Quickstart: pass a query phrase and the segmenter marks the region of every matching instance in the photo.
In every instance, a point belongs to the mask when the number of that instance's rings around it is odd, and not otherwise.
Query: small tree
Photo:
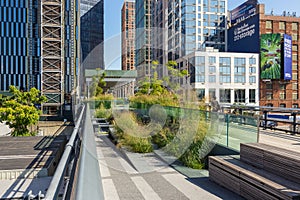
[[[168,61],[166,67],[167,65],[168,73],[169,71],[169,76],[164,77],[164,80],[167,85],[173,90],[176,91],[180,88],[180,84],[178,83],[176,79],[186,77],[184,76],[188,76],[188,74],[187,70],[184,70],[176,69],[177,64],[178,66],[177,62],[173,61]]]
[[[159,63],[158,61],[152,61],[152,66],[153,76],[149,77],[145,77],[141,82],[140,80],[140,85],[141,85],[138,92],[138,95],[142,94],[153,95],[161,95],[165,93],[166,91],[164,87],[163,86],[163,81],[158,79],[158,74],[156,70]]]
[[[92,83],[90,87],[90,91],[91,97],[96,97],[104,93],[103,87],[107,86],[106,85],[106,81],[105,83],[104,79],[106,75],[107,74],[104,73],[100,74],[93,76],[92,81]],[[99,72],[98,68],[97,71]]]
[[[5,121],[8,126],[13,129],[12,136],[26,136],[33,135],[36,134],[29,131],[28,127],[38,122],[41,111],[36,108],[33,104],[39,104],[47,101],[46,97],[41,95],[39,91],[35,88],[33,88],[28,92],[23,92],[19,90],[14,86],[10,86],[9,92],[13,95],[6,97],[0,97],[0,122]]]

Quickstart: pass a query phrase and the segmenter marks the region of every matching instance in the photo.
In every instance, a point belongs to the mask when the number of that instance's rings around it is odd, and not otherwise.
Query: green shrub
[[[175,135],[173,139],[164,148],[165,151],[178,158],[186,166],[197,169],[201,169],[204,165],[200,157],[199,152],[202,146],[202,143],[207,133],[208,128],[208,124],[202,119],[198,120],[194,120],[184,120],[180,122],[180,126]]]
[[[127,147],[132,151],[136,153],[148,153],[153,151],[151,140],[151,137],[147,137],[145,138],[141,137],[137,137],[127,134],[123,134],[123,139],[121,140],[121,144],[126,146]]]
[[[174,132],[171,131],[170,128],[166,127],[164,128],[159,132],[152,136],[152,142],[155,144],[160,148],[166,146],[169,142],[173,140],[175,135],[174,136]]]
[[[173,94],[171,94],[167,93],[169,94],[157,95],[151,95],[143,94],[136,96],[131,97],[130,100],[130,105],[131,107],[140,108],[145,108],[145,106],[147,105],[151,105],[158,104],[162,106],[178,106],[179,104],[177,96]],[[146,107],[146,108],[149,107],[149,106]]]
[[[112,113],[111,109],[106,109],[102,103],[100,106],[100,108],[96,109],[95,112],[95,117],[98,118],[103,118],[107,119],[111,117]]]

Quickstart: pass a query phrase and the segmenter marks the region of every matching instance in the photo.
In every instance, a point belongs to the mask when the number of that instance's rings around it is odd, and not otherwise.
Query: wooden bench
[[[261,143],[249,143],[245,144],[240,144],[240,159],[244,162],[252,165],[259,168],[275,174],[279,174],[289,180],[300,183],[300,153],[277,147]]]
[[[238,156],[209,156],[209,175],[211,180],[244,197],[248,199],[300,199],[300,184],[286,179],[282,177],[269,172],[263,169],[261,169],[245,163],[240,160]]]

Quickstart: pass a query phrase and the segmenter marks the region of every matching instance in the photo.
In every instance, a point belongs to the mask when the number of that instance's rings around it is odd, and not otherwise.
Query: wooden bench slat
[[[245,197],[251,195],[247,193],[247,188],[256,187],[255,191],[260,191],[261,194],[257,194],[257,196],[260,200],[261,195],[264,197],[268,198],[273,195],[277,198],[284,199],[295,199],[300,198],[300,184],[291,181],[266,171],[266,170],[256,168],[252,166],[242,162],[237,157],[229,156],[216,156],[212,157],[209,157],[209,173],[213,175],[212,180],[218,182],[222,185],[232,190],[233,183],[228,180],[231,179],[235,181],[239,180],[240,188],[235,190],[235,192]],[[224,181],[216,180],[219,178],[224,178]],[[234,186],[237,187],[237,184]]]

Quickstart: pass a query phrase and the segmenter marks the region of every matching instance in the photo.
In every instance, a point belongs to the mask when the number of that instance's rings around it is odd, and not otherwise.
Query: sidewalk
[[[300,153],[300,136],[298,135],[291,135],[288,133],[277,131],[270,130],[266,130],[260,129],[259,140],[260,143],[263,143],[279,147],[288,149]]]
[[[174,168],[171,167],[164,162],[154,153],[144,154],[138,154],[121,151],[114,146],[107,137],[105,134],[100,136],[96,136],[97,152],[102,180],[105,199],[118,200],[118,199],[127,200],[138,199],[136,200],[146,199],[153,200],[158,199],[167,200],[171,199],[175,200],[194,199],[206,199],[204,200],[226,199],[230,200],[237,199],[244,199],[237,195],[210,181],[206,170],[194,170],[181,166],[174,165]],[[180,173],[174,169],[176,167],[186,172],[184,174],[191,174],[191,176]]]

